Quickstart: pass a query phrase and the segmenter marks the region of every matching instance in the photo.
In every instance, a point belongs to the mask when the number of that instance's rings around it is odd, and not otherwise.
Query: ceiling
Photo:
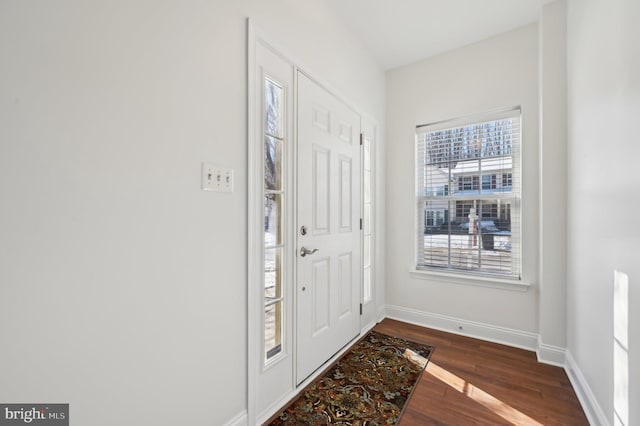
[[[360,40],[379,65],[386,70],[415,62],[428,57],[482,40],[537,21],[541,6],[554,0],[327,0],[340,19],[351,28],[354,36]]]

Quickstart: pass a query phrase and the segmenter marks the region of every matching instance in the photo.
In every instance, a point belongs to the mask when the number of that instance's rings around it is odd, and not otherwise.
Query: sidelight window
[[[283,175],[284,135],[284,89],[274,81],[269,78],[264,78],[264,133],[263,137],[264,151],[264,269],[264,359],[268,361],[282,352],[284,292],[284,269],[283,265],[284,259],[283,253],[284,247],[283,230],[284,208],[286,197]]]

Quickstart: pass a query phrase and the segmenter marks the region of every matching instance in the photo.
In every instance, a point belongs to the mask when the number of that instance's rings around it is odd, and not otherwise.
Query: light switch
[[[202,182],[202,190],[206,191],[229,192],[233,192],[233,170],[234,169],[208,163],[202,163],[202,174],[201,178]]]

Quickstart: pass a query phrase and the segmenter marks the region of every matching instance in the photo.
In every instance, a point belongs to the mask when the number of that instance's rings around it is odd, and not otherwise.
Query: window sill
[[[420,269],[412,268],[409,272],[413,278],[428,280],[436,280],[449,283],[461,285],[468,285],[524,292],[527,292],[532,283],[519,280],[514,280],[494,277],[482,276],[476,276]]]

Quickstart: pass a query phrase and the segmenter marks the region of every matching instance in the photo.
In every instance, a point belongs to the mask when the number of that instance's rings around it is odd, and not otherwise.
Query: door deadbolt
[[[300,229],[300,234],[304,236],[305,235],[307,234],[307,230],[306,226],[303,225]]]

